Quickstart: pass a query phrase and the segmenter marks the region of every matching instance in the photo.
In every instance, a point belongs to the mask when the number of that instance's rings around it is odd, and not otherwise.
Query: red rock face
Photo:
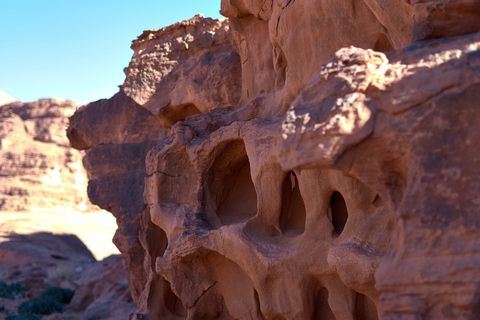
[[[221,12],[232,20],[216,21],[197,17],[154,32],[145,32],[133,45],[135,54],[120,93],[110,100],[92,103],[77,112],[71,119],[68,135],[74,147],[89,150],[84,161],[90,176],[89,194],[92,201],[114,213],[120,226],[116,238],[129,274],[131,291],[138,305],[135,319],[475,319],[479,304],[478,218],[476,200],[479,179],[476,148],[478,118],[475,109],[478,99],[480,37],[470,27],[450,29],[433,14],[420,16],[420,1],[367,1],[339,2],[296,0],[287,1],[224,0]],[[448,16],[475,7],[474,2],[449,2],[442,7]],[[422,16],[432,23],[433,32],[424,37],[417,37]],[[412,38],[443,38],[410,44]]]
[[[89,174],[88,195],[93,203],[110,212],[117,218],[118,229],[113,240],[123,255],[125,268],[129,274],[131,292],[134,299],[138,298],[147,280],[147,276],[142,266],[145,258],[145,252],[139,239],[142,217],[146,214],[146,208],[143,202],[143,178],[146,177],[144,159],[146,152],[166,133],[159,119],[133,101],[121,91],[110,99],[94,102],[80,108],[70,120],[70,125],[67,134],[73,147],[88,150],[83,160],[85,168]]]
[[[395,210],[396,228],[388,253],[382,260],[375,274],[376,286],[384,319],[474,319],[478,317],[478,288],[479,256],[475,248],[479,244],[477,207],[471,200],[477,189],[478,179],[476,151],[471,150],[470,144],[477,139],[476,123],[480,120],[475,111],[480,81],[478,51],[480,47],[480,33],[461,37],[423,42],[386,54],[352,48],[342,49],[318,71],[304,91],[294,101],[283,124],[283,141],[279,149],[280,161],[284,169],[295,169],[314,166],[339,168],[367,183]]]
[[[169,244],[164,254],[156,260],[156,271],[171,283],[173,292],[181,299],[188,311],[188,315],[196,319],[213,318],[249,319],[285,317],[287,319],[333,317],[352,320],[357,313],[365,319],[377,319],[378,294],[374,287],[374,270],[387,250],[393,228],[393,213],[377,194],[356,179],[335,170],[308,169],[283,171],[275,155],[281,122],[277,119],[263,119],[254,121],[235,122],[217,129],[212,137],[208,131],[204,133],[190,121],[172,129],[173,142],[151,152],[147,158],[147,169],[151,177],[146,181],[145,195],[153,222],[165,230]],[[184,134],[190,130],[197,132],[196,136]]]
[[[158,117],[167,128],[193,114],[205,113],[214,108],[236,105],[240,97],[240,78],[241,74],[237,53],[232,49],[228,22],[201,18],[197,16],[189,20],[183,21],[162,29],[145,31],[131,46],[135,52],[129,67],[125,69],[126,79],[122,89],[130,97]]]
[[[168,299],[175,298],[166,281],[153,273],[155,260],[166,249],[167,241],[164,231],[151,222],[149,211],[143,200],[144,180],[147,176],[145,166],[145,155],[159,140],[166,136],[168,127],[190,115],[215,108],[238,104],[241,72],[238,57],[230,44],[228,21],[216,21],[198,16],[191,19],[157,31],[147,31],[135,41],[133,47],[136,52],[127,71],[127,78],[119,93],[110,99],[97,101],[82,107],[71,117],[67,135],[74,149],[88,150],[83,162],[89,174],[88,194],[93,203],[111,212],[116,217],[119,227],[113,240],[121,252],[129,276],[131,293],[136,302],[140,299],[139,308],[148,308],[153,315],[163,311],[165,304],[154,303],[156,294]],[[150,289],[144,293],[151,299],[147,303],[139,297],[146,287]]]
[[[65,128],[68,123],[68,117],[74,113],[76,108],[75,102],[69,100],[51,99],[42,99],[28,103],[20,102],[11,102],[0,106],[0,212],[16,212],[20,211],[41,212],[84,212],[99,211],[88,200],[85,190],[87,182],[86,172],[81,165],[82,153],[69,147],[69,142],[65,135]]]
[[[422,40],[449,37],[467,34],[480,31],[480,26],[478,22],[478,18],[480,14],[480,2],[473,0],[442,0],[438,1],[424,0],[411,0],[414,10],[414,15],[415,23],[413,29],[413,34],[414,40]]]
[[[221,13],[230,18],[233,31],[235,47],[242,60],[242,104],[246,108],[243,112],[266,118],[276,114],[284,114],[289,105],[303,89],[316,70],[339,49],[350,45],[382,51],[397,49],[411,43],[410,28],[413,22],[411,15],[411,7],[402,0],[387,1],[308,1],[302,0],[288,1],[282,0],[268,1],[252,0],[229,1],[223,0]]]

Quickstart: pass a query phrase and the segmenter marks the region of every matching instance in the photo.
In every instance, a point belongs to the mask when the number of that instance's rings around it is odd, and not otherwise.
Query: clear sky
[[[19,101],[32,101],[41,98],[55,97],[74,100],[80,105],[103,98],[108,98],[115,94],[125,78],[123,68],[127,67],[134,52],[130,49],[131,41],[148,29],[158,29],[178,21],[190,18],[199,13],[207,17],[220,18],[220,0],[195,1],[191,0],[174,1],[169,0],[5,0],[0,0],[0,90],[4,91]]]

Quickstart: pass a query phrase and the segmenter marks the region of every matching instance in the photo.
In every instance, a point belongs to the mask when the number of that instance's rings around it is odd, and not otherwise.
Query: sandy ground
[[[98,261],[110,255],[119,253],[118,249],[112,244],[112,239],[117,227],[115,219],[111,214],[105,211],[100,211],[93,213],[66,213],[62,214],[56,213],[51,213],[47,214],[43,213],[21,212],[0,212],[0,233],[13,231],[17,233],[26,234],[42,231],[57,233],[71,233],[76,235],[83,241],[93,254]]]

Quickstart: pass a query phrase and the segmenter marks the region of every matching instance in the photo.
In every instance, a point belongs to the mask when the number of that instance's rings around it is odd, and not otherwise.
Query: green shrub
[[[31,314],[22,314],[16,315],[18,314],[11,313],[8,311],[6,311],[7,316],[6,316],[5,320],[41,320],[41,318],[39,315]]]
[[[9,312],[7,310],[7,315],[5,319],[6,320],[41,320],[41,318],[39,315],[31,314],[21,314],[17,315]]]
[[[7,285],[4,281],[0,281],[0,297],[3,298],[12,300],[18,298],[24,298],[26,289],[23,285],[18,282],[12,283],[11,285]]]
[[[7,312],[6,320],[40,320],[42,315],[48,315],[57,312],[64,312],[63,303],[69,303],[73,297],[74,291],[57,287],[49,287],[44,291],[42,293],[40,299],[36,298],[25,301],[18,306],[18,315]]]
[[[5,310],[5,309],[4,305],[1,305],[0,308],[0,312],[4,312]]]
[[[18,310],[19,314],[34,314],[47,315],[56,312],[63,312],[64,310],[63,305],[57,300],[51,298],[43,299],[39,299],[33,298],[35,299],[30,299],[24,302],[19,305]]]
[[[74,291],[72,290],[56,287],[48,287],[41,295],[42,299],[52,299],[59,302],[64,304],[68,304],[72,299],[74,295]]]

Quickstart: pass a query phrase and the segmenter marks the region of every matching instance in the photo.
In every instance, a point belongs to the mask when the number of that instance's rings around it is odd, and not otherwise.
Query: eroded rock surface
[[[294,1],[278,0],[268,1],[262,0],[240,1],[223,0],[221,13],[230,18],[235,42],[235,48],[239,54],[242,62],[242,96],[241,107],[246,108],[241,112],[251,117],[263,117],[284,114],[290,103],[303,89],[315,71],[338,49],[351,45],[363,48],[384,51],[401,48],[411,42],[410,27],[413,23],[411,15],[412,8],[404,0],[384,1],[371,0],[367,1]]]
[[[135,52],[129,65],[125,70],[127,77],[122,88],[124,92],[136,102],[159,117],[164,125],[168,127],[190,115],[201,113],[205,113],[214,108],[236,105],[239,100],[241,87],[240,78],[241,73],[238,54],[232,49],[229,31],[230,27],[226,20],[221,21],[203,17],[199,15],[191,19],[180,22],[158,30],[147,30],[134,41],[131,47]]]
[[[480,15],[480,4],[475,0],[410,0],[414,10],[414,19],[413,36],[415,40],[420,40],[449,37],[467,34],[480,31],[480,26],[477,19]]]
[[[88,150],[83,161],[89,175],[88,193],[92,202],[113,213],[119,226],[114,241],[122,253],[130,281],[130,287],[135,301],[139,301],[140,294],[148,283],[157,281],[161,292],[164,280],[153,273],[156,257],[162,254],[167,242],[164,232],[151,222],[148,209],[143,200],[144,180],[147,176],[145,165],[145,155],[159,140],[166,136],[168,127],[190,115],[207,111],[216,107],[223,107],[237,104],[240,94],[240,70],[238,56],[230,44],[228,20],[218,21],[198,16],[163,29],[146,31],[131,46],[135,51],[131,64],[126,70],[127,78],[119,93],[110,99],[94,102],[79,109],[71,119],[67,134],[74,148]],[[164,305],[154,306],[151,308],[164,309]]]
[[[148,214],[143,199],[143,180],[146,176],[144,157],[154,144],[156,140],[162,138],[165,132],[159,119],[147,110],[141,107],[121,91],[108,100],[100,100],[81,107],[70,120],[70,124],[67,134],[71,141],[72,147],[80,149],[89,149],[86,153],[83,162],[89,175],[88,194],[92,202],[102,208],[111,212],[117,219],[118,228],[113,241],[123,255],[125,267],[129,274],[131,293],[136,300],[145,285],[147,277],[142,267],[145,256],[145,252],[139,240],[139,235],[143,215]]]
[[[65,129],[68,124],[68,117],[74,113],[76,108],[75,102],[56,99],[43,99],[29,103],[13,102],[0,106],[0,211],[75,212],[86,212],[98,210],[89,201],[85,192],[87,183],[86,173],[81,163],[83,154],[69,146],[69,142],[65,135]]]
[[[84,161],[90,176],[89,195],[94,202],[114,213],[120,226],[116,238],[129,274],[132,293],[138,307],[133,319],[476,319],[480,302],[477,204],[478,182],[476,140],[480,41],[477,29],[476,1],[419,1],[363,1],[339,2],[296,0],[289,1],[223,0],[221,12],[231,20],[217,21],[196,17],[157,31],[147,31],[133,44],[134,56],[124,85],[114,98],[93,103],[79,110],[70,120],[69,137],[74,147],[89,150]],[[468,16],[462,27],[448,27],[461,15]],[[236,64],[228,68],[217,68],[227,62]],[[420,31],[427,20],[430,32]],[[442,22],[438,13],[451,17]],[[238,55],[233,54],[229,36]],[[435,39],[415,43],[411,40]]]
[[[352,319],[356,316],[366,319],[377,319],[378,294],[374,287],[374,271],[387,249],[393,226],[393,213],[375,192],[357,180],[338,171],[316,169],[283,171],[275,155],[281,117],[272,119],[260,119],[223,126],[212,133],[208,129],[204,131],[192,119],[174,127],[162,148],[154,149],[147,158],[147,169],[151,177],[147,180],[145,195],[153,222],[161,227],[166,233],[169,245],[163,256],[157,259],[156,270],[170,282],[173,291],[183,302],[189,317],[197,319],[212,318],[243,319],[274,318],[297,319],[321,319],[325,318]],[[208,122],[215,122],[218,117],[202,118],[202,128]]]
[[[376,273],[377,284],[384,313],[383,319],[397,319],[403,317],[434,319],[475,319],[478,315],[480,258],[476,249],[479,243],[479,221],[475,195],[478,191],[478,152],[470,147],[478,137],[477,123],[478,91],[480,83],[480,33],[466,36],[418,43],[397,51],[386,54],[354,48],[342,49],[320,69],[300,96],[294,101],[283,125],[284,140],[280,149],[281,161],[284,168],[296,168],[318,166],[340,168],[366,182],[384,198],[396,210],[397,230],[390,246],[390,253],[382,261]],[[455,298],[445,296],[445,291],[453,294]]]
[[[124,269],[122,259],[120,255],[112,255],[101,261],[88,265],[75,282],[78,287],[73,298],[68,307],[68,311],[82,314],[82,320],[91,319],[119,320],[128,318],[128,315],[135,311],[136,306],[132,299],[129,288],[127,275]]]

